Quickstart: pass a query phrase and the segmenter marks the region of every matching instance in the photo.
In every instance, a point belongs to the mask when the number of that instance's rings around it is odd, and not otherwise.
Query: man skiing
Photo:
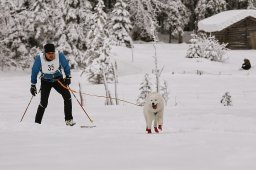
[[[55,46],[52,44],[46,44],[44,47],[44,52],[38,54],[35,59],[32,69],[31,80],[31,87],[30,92],[34,97],[37,93],[36,85],[37,81],[37,76],[40,70],[41,74],[41,95],[40,104],[39,104],[35,119],[35,123],[41,124],[42,119],[46,108],[48,104],[48,100],[51,88],[54,88],[57,92],[61,94],[64,100],[64,104],[65,122],[67,126],[72,126],[76,124],[73,120],[72,111],[72,103],[70,91],[61,86],[61,85],[58,81],[67,86],[71,83],[70,67],[67,60],[62,52],[55,51]],[[64,69],[65,79],[63,79],[62,68]]]

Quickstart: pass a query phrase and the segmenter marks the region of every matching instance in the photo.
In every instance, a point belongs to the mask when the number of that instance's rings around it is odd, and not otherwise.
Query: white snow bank
[[[237,22],[241,21],[241,20],[251,16],[252,17],[256,18],[256,10],[228,10],[230,11],[225,11],[215,15],[211,17],[209,17],[200,21],[199,20],[198,27],[200,31],[211,32],[221,31],[222,30]]]

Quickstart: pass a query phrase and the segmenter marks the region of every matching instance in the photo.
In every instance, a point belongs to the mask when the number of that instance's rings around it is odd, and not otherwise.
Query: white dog
[[[159,93],[155,92],[151,93],[146,97],[144,108],[144,114],[146,122],[146,131],[149,133],[151,133],[151,129],[153,121],[154,121],[154,129],[156,133],[159,133],[159,130],[162,130],[163,122],[164,103],[164,99],[163,98]]]

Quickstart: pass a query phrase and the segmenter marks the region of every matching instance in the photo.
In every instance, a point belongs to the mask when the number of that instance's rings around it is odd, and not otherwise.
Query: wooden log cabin
[[[204,32],[215,36],[221,43],[228,43],[228,48],[233,49],[256,49],[256,10],[231,10],[229,11],[225,11],[203,20],[199,21],[198,26],[198,31],[200,32]]]

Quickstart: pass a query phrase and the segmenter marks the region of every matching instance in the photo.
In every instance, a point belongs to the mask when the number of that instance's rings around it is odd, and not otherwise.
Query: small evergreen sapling
[[[145,74],[143,82],[140,85],[140,89],[139,87],[140,93],[140,94],[137,100],[137,104],[139,105],[143,105],[145,104],[145,100],[148,94],[152,92],[152,84],[149,79],[149,75],[147,74]]]
[[[189,45],[189,49],[188,49],[186,57],[189,58],[200,58],[202,55],[202,53],[199,40],[198,41],[198,36],[195,34],[190,35],[192,36],[192,39],[190,41],[191,44]]]
[[[220,102],[225,106],[232,106],[232,102],[230,93],[228,92],[226,92],[222,97],[221,101]]]
[[[167,105],[169,98],[168,85],[166,81],[164,81],[164,84],[160,87],[160,91],[163,98],[165,102],[165,105]]]

